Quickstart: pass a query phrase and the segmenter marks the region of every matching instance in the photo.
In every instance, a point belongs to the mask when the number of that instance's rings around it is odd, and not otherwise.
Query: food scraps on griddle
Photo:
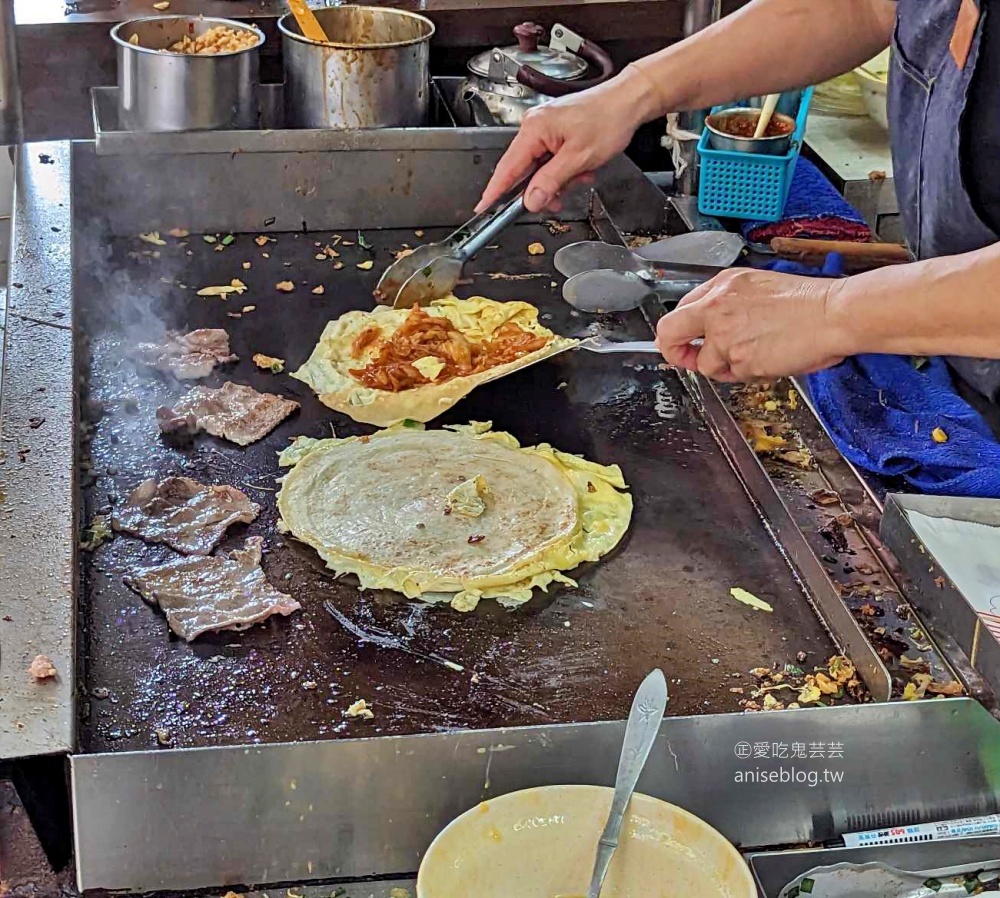
[[[928,694],[939,696],[958,696],[964,693],[963,687],[956,681],[941,682],[937,681],[928,673],[915,673],[905,686],[902,696],[903,700],[909,701],[922,699]]]
[[[295,287],[294,283],[289,280],[285,280],[277,283],[274,288],[280,292],[290,293],[294,291]]]
[[[292,376],[309,384],[325,404],[361,422],[384,427],[408,419],[425,422],[442,413],[477,386],[573,346],[576,341],[559,337],[538,323],[538,309],[524,302],[498,302],[480,297],[463,300],[449,297],[409,310],[380,306],[370,311],[352,311],[329,323],[310,357]]]
[[[157,418],[163,433],[204,430],[210,434],[227,439],[242,446],[248,445],[262,438],[299,407],[298,403],[275,394],[261,393],[248,386],[228,382],[218,389],[201,386],[194,387],[171,408],[164,407],[157,410]]]
[[[812,455],[792,426],[785,420],[784,409],[796,409],[798,397],[794,390],[789,390],[787,400],[781,400],[774,391],[772,385],[766,383],[740,387],[733,391],[732,396],[735,416],[746,439],[757,454],[779,459],[796,467],[808,469],[813,466]]]
[[[216,556],[189,556],[158,566],[140,569],[125,579],[125,584],[148,602],[164,611],[170,630],[189,642],[205,633],[223,630],[243,630],[276,614],[287,616],[302,607],[290,595],[280,592],[269,584],[260,565],[262,554],[262,539],[252,536],[246,542],[244,548]]]
[[[285,360],[275,357],[266,355],[261,353],[256,353],[252,358],[255,365],[259,368],[269,371],[274,374],[280,373],[284,370]]]
[[[739,587],[732,587],[730,591],[731,596],[738,601],[754,609],[767,612],[773,612],[773,607],[768,603],[760,599],[746,590]]]
[[[857,676],[855,666],[846,656],[836,655],[829,658],[826,667],[816,667],[808,673],[796,665],[788,664],[781,666],[755,668],[749,672],[757,682],[756,687],[748,691],[749,698],[741,699],[740,703],[747,711],[776,710],[800,707],[804,705],[832,705],[849,700],[857,702],[866,700],[867,696],[863,685]],[[799,653],[798,657],[804,658],[804,653]]]
[[[527,251],[529,255],[535,256],[544,255],[546,251],[544,245],[539,242],[534,242],[528,246]]]
[[[197,291],[197,296],[208,297],[220,297],[225,298],[234,293],[241,296],[247,289],[247,285],[237,278],[233,278],[229,285],[211,286],[202,288]]]
[[[231,352],[228,333],[223,329],[198,329],[185,334],[169,332],[163,341],[155,343],[142,343],[137,346],[134,354],[138,360],[158,370],[169,373],[180,379],[198,379],[208,376],[216,366],[237,361],[238,357]]]
[[[96,550],[102,544],[113,537],[113,533],[110,518],[102,513],[94,516],[90,523],[82,532],[79,546],[82,551],[89,552]]]
[[[369,720],[374,718],[374,713],[369,707],[365,699],[360,699],[349,706],[346,712],[347,717]]]
[[[596,561],[616,547],[629,526],[633,504],[620,470],[615,466],[602,466],[544,445],[523,449],[511,435],[491,432],[487,423],[427,431],[420,426],[400,425],[364,438],[326,439],[299,438],[279,456],[279,463],[293,468],[284,478],[278,498],[281,528],[314,548],[334,572],[356,574],[362,588],[391,589],[428,602],[449,602],[455,610],[470,611],[485,597],[510,608],[530,600],[534,588],[546,589],[553,582],[575,585],[564,573],[587,561]]]
[[[28,669],[28,673],[37,681],[47,680],[56,677],[57,673],[56,669],[52,661],[45,654],[39,654],[31,662]]]
[[[115,530],[135,535],[148,542],[162,543],[181,553],[207,555],[220,543],[229,527],[236,523],[252,523],[261,509],[241,491],[231,486],[208,486],[187,477],[169,477],[158,482],[153,478],[147,479],[132,491],[123,505],[114,512],[113,523]]]

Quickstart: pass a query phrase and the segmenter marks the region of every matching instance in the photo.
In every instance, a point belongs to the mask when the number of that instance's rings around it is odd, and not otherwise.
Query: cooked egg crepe
[[[471,611],[482,598],[492,598],[510,608],[528,602],[534,588],[546,589],[553,581],[577,585],[561,572],[603,557],[619,543],[631,522],[632,502],[619,467],[600,465],[543,444],[523,449],[510,434],[490,432],[490,424],[474,424],[427,432],[419,425],[393,427],[370,436],[320,440],[300,437],[278,457],[281,465],[291,466],[277,499],[282,529],[315,548],[329,568],[340,574],[356,574],[362,588],[391,589],[430,602],[448,601],[456,610]]]
[[[309,360],[291,376],[308,383],[324,404],[348,415],[356,421],[386,427],[407,419],[425,423],[444,412],[476,387],[576,345],[577,341],[560,337],[538,323],[538,309],[525,302],[499,302],[480,297],[463,300],[448,296],[424,308],[402,309],[380,306],[370,311],[351,311],[328,324]]]

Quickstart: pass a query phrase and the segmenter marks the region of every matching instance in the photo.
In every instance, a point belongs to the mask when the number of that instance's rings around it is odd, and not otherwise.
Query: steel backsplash
[[[612,785],[624,725],[620,722],[326,742],[78,756],[71,759],[79,887],[147,891],[412,873],[436,833],[459,813],[492,796],[538,785],[568,783]],[[709,822],[742,849],[825,841],[850,831],[998,811],[1000,725],[972,699],[805,710],[788,713],[667,718],[639,784],[639,791],[676,803]],[[812,757],[789,759],[786,754],[799,745]],[[815,783],[781,779],[815,775]]]

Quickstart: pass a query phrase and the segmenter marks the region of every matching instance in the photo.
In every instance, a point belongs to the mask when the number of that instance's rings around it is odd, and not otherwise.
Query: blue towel
[[[909,357],[871,354],[852,357],[832,368],[807,376],[806,380],[814,406],[842,454],[859,468],[879,475],[899,477],[921,493],[966,497],[1000,498],[1000,446],[984,419],[958,395],[944,360],[933,357],[918,367]],[[832,253],[822,271],[788,262],[771,263],[767,268],[783,272],[831,276],[839,274],[840,259]],[[938,444],[931,435],[939,427],[948,439]]]
[[[866,241],[871,238],[870,229],[858,212],[849,204],[811,161],[800,157],[797,162],[782,218],[777,222],[745,222],[740,226],[744,238],[751,242],[768,242],[775,237],[793,237]]]

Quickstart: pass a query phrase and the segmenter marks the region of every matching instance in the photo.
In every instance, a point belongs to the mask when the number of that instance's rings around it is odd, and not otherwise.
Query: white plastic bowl
[[[887,86],[890,50],[888,48],[871,60],[854,70],[862,91],[862,95],[868,115],[884,128],[888,130],[887,103]]]
[[[609,788],[565,784],[526,790],[489,800],[458,817],[436,837],[420,865],[416,898],[583,898],[587,893],[597,845],[611,805],[613,791]],[[750,870],[737,850],[708,824],[677,806],[637,793],[630,804],[601,898],[676,898],[681,895],[702,898],[755,898],[757,893]]]

